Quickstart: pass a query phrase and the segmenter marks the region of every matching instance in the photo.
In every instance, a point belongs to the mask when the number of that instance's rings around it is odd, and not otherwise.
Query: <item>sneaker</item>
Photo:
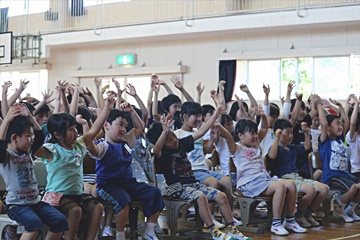
[[[213,239],[216,240],[235,240],[234,238],[227,234],[223,233],[220,234],[222,235],[220,235],[217,237],[216,238],[213,234],[212,237]]]
[[[303,228],[300,226],[299,225],[295,220],[291,222],[290,223],[285,220],[284,220],[283,224],[284,228],[288,230],[292,230],[294,232],[299,233],[303,233],[307,232],[307,229]]]
[[[211,217],[213,222],[218,229],[224,228],[225,226],[225,225],[217,221],[213,215]],[[204,228],[208,228],[207,227],[204,223]]]
[[[336,217],[341,218],[343,219],[345,223],[349,223],[354,222],[354,219],[346,214],[344,211],[344,209],[340,207],[339,207],[334,211],[333,212],[333,216]]]
[[[158,223],[156,223],[154,227],[154,232],[157,234],[164,234],[164,232],[160,227]]]
[[[20,239],[18,235],[17,236],[16,227],[12,226],[8,226],[6,229],[4,236],[4,239],[7,240],[18,240]]]
[[[252,238],[244,236],[241,232],[239,232],[236,234],[234,234],[230,232],[229,232],[226,234],[230,236],[234,239],[241,240],[252,240]]]
[[[236,226],[242,226],[243,225],[242,221],[238,220],[234,217],[233,216],[233,220]]]
[[[105,226],[102,232],[102,237],[113,236],[113,234],[112,230],[110,226]]]
[[[353,219],[355,221],[360,221],[360,216],[357,215],[354,210],[345,210],[346,215],[347,215]]]
[[[141,223],[143,224],[138,224],[137,229],[137,231],[142,238],[145,239],[145,227],[146,227],[145,223]]]
[[[159,240],[155,233],[156,232],[148,232],[145,234],[145,238],[142,239],[151,240]]]
[[[267,208],[267,204],[266,201],[264,201],[260,202],[257,206],[259,208]]]
[[[311,227],[316,227],[320,226],[320,223],[318,222],[310,215],[309,217],[305,217],[306,221],[311,224]]]
[[[276,226],[276,227],[272,225],[270,231],[275,234],[278,235],[282,236],[283,235],[287,235],[290,233],[281,225]]]
[[[310,223],[306,220],[304,216],[300,217],[295,217],[295,221],[303,228],[308,228],[312,226],[311,223]]]
[[[263,218],[261,219],[267,218],[267,213],[263,211],[255,209],[255,210],[250,212],[250,217],[255,218]]]

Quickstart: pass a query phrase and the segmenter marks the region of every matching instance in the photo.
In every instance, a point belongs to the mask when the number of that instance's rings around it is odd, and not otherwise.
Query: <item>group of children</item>
[[[1,109],[3,120],[0,126],[0,164],[0,172],[6,184],[6,213],[26,229],[20,239],[34,239],[43,230],[42,223],[48,226],[47,239],[59,239],[64,232],[65,239],[74,239],[83,213],[89,218],[85,239],[95,239],[104,210],[102,201],[112,203],[116,227],[116,240],[125,239],[125,227],[129,214],[130,202],[141,201],[146,222],[141,234],[145,239],[158,239],[154,230],[159,216],[165,205],[159,188],[137,181],[132,172],[132,152],[137,140],[145,133],[149,142],[153,144],[152,150],[156,171],[164,175],[169,191],[177,188],[179,198],[198,205],[200,214],[213,239],[252,239],[243,235],[236,227],[242,223],[233,216],[233,198],[231,192],[231,183],[244,195],[249,197],[264,196],[272,197],[272,222],[270,231],[278,235],[288,235],[290,230],[299,233],[307,232],[306,228],[320,226],[312,216],[327,196],[330,189],[338,190],[338,208],[333,213],[348,222],[360,220],[355,211],[360,199],[360,171],[358,157],[360,152],[357,141],[360,133],[359,100],[353,95],[348,100],[353,104],[350,122],[346,111],[339,102],[331,99],[332,107],[338,114],[327,114],[324,105],[328,103],[315,94],[310,97],[308,109],[302,100],[302,94],[296,94],[296,99],[290,99],[294,81],[289,82],[281,119],[279,106],[269,102],[270,87],[264,85],[265,100],[263,106],[259,106],[246,85],[242,84],[240,88],[250,99],[250,109],[239,97],[228,112],[223,94],[225,81],[219,81],[218,91],[211,91],[215,106],[200,104],[203,87],[197,86],[197,102],[187,92],[177,76],[170,78],[187,100],[184,104],[166,83],[153,74],[147,106],[139,98],[133,85],[128,84],[125,89],[113,78],[117,91],[107,91],[108,85],[100,90],[101,80],[95,78],[96,94],[92,94],[89,89],[59,81],[52,99],[53,92],[43,92],[44,99],[40,101],[28,97],[16,102],[28,82],[20,80],[20,87],[13,96],[7,98],[7,91],[11,84],[7,82],[3,86]],[[83,183],[83,165],[88,157],[96,159],[94,192],[85,193]],[[47,174],[46,192],[41,202],[34,170],[35,157],[45,163]],[[314,179],[310,179],[307,155],[314,150],[315,145],[323,162],[323,169],[315,169]],[[215,149],[218,153],[223,172],[210,171],[206,155]],[[349,170],[344,140],[348,127],[346,141],[351,147],[351,174]],[[138,102],[139,108],[130,105],[121,97],[124,91]],[[220,223],[214,218],[214,203],[218,204],[224,222]],[[159,102],[158,95],[163,86],[169,94]],[[236,167],[236,172],[230,172],[229,157]],[[284,205],[286,207],[284,221],[280,222]],[[302,193],[301,198],[297,198],[297,193]],[[107,99],[102,98],[106,91]]]

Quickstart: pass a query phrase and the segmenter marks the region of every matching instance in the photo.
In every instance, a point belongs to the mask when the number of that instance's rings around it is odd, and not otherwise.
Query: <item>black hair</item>
[[[287,120],[285,119],[279,119],[275,121],[273,125],[273,130],[275,133],[277,129],[279,129],[283,130],[289,128],[293,129],[293,128],[292,124]]]
[[[155,122],[150,126],[146,134],[146,138],[147,138],[149,142],[155,145],[163,130],[162,125],[161,123]]]
[[[71,114],[67,113],[57,113],[51,115],[48,120],[47,127],[48,131],[51,135],[51,139],[48,141],[51,143],[56,143],[59,141],[58,140],[55,136],[55,132],[58,132],[61,136],[65,136],[68,128],[76,125],[76,121],[74,117]]]
[[[83,106],[78,106],[78,114],[80,114],[84,120],[85,119],[89,124],[90,120],[93,121],[94,117],[93,112],[88,109],[87,107]],[[78,123],[76,123],[76,127],[78,131],[78,133],[82,135],[83,133],[83,126]]]
[[[255,122],[251,120],[247,119],[242,119],[238,121],[235,127],[235,134],[237,137],[239,133],[241,134],[245,134],[247,132],[256,132],[257,134],[257,126]]]
[[[202,114],[202,109],[200,104],[196,102],[192,101],[187,101],[182,104],[182,106],[180,112],[181,119],[183,120],[183,117],[185,113],[189,118],[191,115]]]
[[[158,114],[161,115],[164,113],[165,113],[164,109],[162,105],[162,102],[160,101],[158,101]],[[153,118],[152,111],[153,105],[153,101],[150,106],[150,110],[149,113],[151,118]]]
[[[20,102],[23,104],[28,108],[31,114],[33,114],[35,110],[35,107],[31,104],[27,102]]]
[[[236,120],[237,122],[236,115],[237,111],[239,110],[239,106],[236,100],[232,105],[230,109],[229,114],[235,122]],[[243,103],[243,107],[246,112],[248,113],[248,106],[246,102],[241,102]]]
[[[120,110],[118,109],[113,109],[115,108],[111,109],[106,121],[111,124],[112,124],[113,121],[120,117],[126,120],[128,124],[128,128],[126,129],[128,132],[129,128],[129,124],[131,121],[131,119],[128,113]]]
[[[269,116],[276,118],[279,117],[280,113],[280,109],[278,105],[274,103],[270,103],[270,112]]]
[[[296,101],[298,99],[295,98],[293,99],[291,99],[291,105],[290,112],[292,112],[294,107],[295,107]],[[302,101],[301,104],[301,109],[304,110],[305,110],[305,106],[306,108],[304,101]]]
[[[133,105],[131,105],[134,110],[142,121],[143,117],[143,114],[141,110],[142,109],[140,109]],[[133,127],[133,122],[130,116],[127,114],[128,115],[128,119],[126,119],[128,122],[127,131],[130,131]]]
[[[163,109],[165,110],[163,111],[169,112],[169,109],[171,105],[175,103],[180,103],[181,105],[181,101],[180,99],[177,95],[173,94],[169,94],[169,95],[165,97],[161,100]]]
[[[332,122],[336,119],[340,119],[341,118],[337,115],[333,114],[327,114],[326,117],[327,122],[328,126],[330,126]]]
[[[6,145],[7,144],[11,142],[11,137],[14,133],[15,134],[18,136],[22,136],[22,135],[25,131],[27,128],[32,127],[33,129],[34,125],[33,124],[28,117],[22,116],[16,116],[9,124],[6,134],[5,141]]]
[[[202,115],[204,116],[208,113],[209,113],[213,114],[215,110],[215,109],[212,105],[208,104],[205,104],[201,106],[202,110]]]
[[[231,124],[233,120],[232,119],[230,115],[226,114],[222,114],[221,117],[221,124],[223,127],[226,123],[231,122]]]
[[[48,105],[46,103],[44,106],[40,108],[38,112],[37,111],[36,115],[41,114],[46,114],[50,113],[50,109]]]

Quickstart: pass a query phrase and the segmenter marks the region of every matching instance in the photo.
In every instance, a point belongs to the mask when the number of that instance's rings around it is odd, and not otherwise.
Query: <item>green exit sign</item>
[[[121,65],[134,65],[136,62],[136,54],[124,54],[116,56],[116,64]]]

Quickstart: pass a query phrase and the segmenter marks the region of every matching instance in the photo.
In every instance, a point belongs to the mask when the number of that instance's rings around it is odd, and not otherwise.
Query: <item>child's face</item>
[[[213,112],[210,112],[206,113],[203,117],[203,121],[204,123],[208,121],[211,117],[213,114]]]
[[[34,141],[34,137],[35,137],[32,127],[28,127],[23,133],[21,136],[16,136],[15,144],[17,153],[18,152],[24,153],[28,153],[31,151],[31,147]]]
[[[48,121],[49,113],[43,112],[38,114],[37,114],[35,118],[36,118],[37,123],[41,126],[47,123]]]
[[[291,128],[286,128],[282,130],[280,137],[280,142],[286,145],[291,144],[291,143],[293,139],[293,129]]]
[[[312,120],[312,125],[309,127],[312,129],[318,129],[320,125],[319,118],[318,117],[314,117]]]
[[[329,127],[328,128],[328,133],[330,137],[335,138],[341,136],[343,131],[343,127],[342,120],[339,118],[335,118],[331,123]]]
[[[198,114],[187,116],[185,113],[184,115],[184,124],[189,127],[192,128],[197,128],[200,123],[201,123],[202,119],[202,114]]]
[[[76,128],[76,125],[68,127],[64,137],[63,139],[63,143],[66,145],[69,145],[74,144],[78,136],[78,132]]]
[[[299,112],[297,121],[300,122],[303,120],[306,115],[307,114],[306,109],[302,109],[302,107]]]
[[[178,147],[178,139],[176,135],[175,136],[174,132],[170,131],[169,132],[167,135],[163,146],[164,146],[165,149],[172,150],[176,150]]]
[[[171,106],[170,104],[169,110],[169,114],[172,116],[170,117],[174,117],[175,113],[181,109],[181,103],[179,102],[175,103],[174,102]]]
[[[258,136],[257,132],[253,132],[253,131],[251,132],[247,132],[243,134],[240,133],[238,134],[240,141],[241,144],[250,147],[257,147],[258,143]]]
[[[111,124],[107,122],[105,124],[106,137],[113,142],[117,142],[122,141],[125,136],[127,132],[126,128],[127,130],[128,123],[126,119],[121,117],[119,117],[115,119]]]
[[[231,133],[234,129],[233,122],[232,121],[228,121],[224,124],[224,128],[226,129]]]

